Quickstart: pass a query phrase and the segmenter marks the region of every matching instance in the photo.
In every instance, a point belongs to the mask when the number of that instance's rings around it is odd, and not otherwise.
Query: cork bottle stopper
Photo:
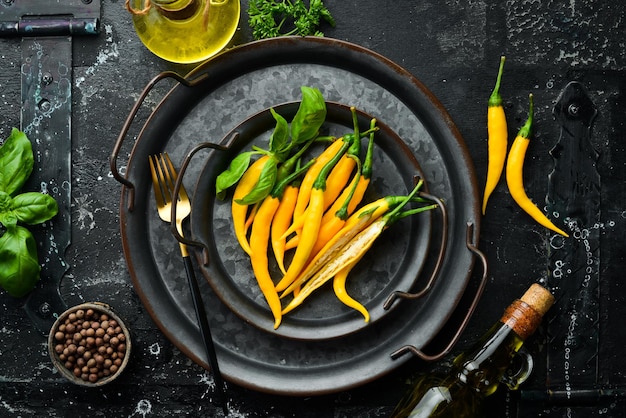
[[[521,300],[527,304],[535,310],[541,316],[545,315],[550,308],[554,302],[554,296],[545,288],[540,285],[535,283],[531,285],[531,286],[521,298]]]

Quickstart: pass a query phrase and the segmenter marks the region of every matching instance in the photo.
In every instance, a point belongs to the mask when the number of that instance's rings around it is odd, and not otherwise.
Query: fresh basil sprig
[[[58,204],[50,195],[34,192],[18,193],[32,172],[34,161],[31,143],[25,134],[14,127],[11,134],[0,147],[0,223],[5,229],[0,238],[0,286],[11,295],[17,297],[22,297],[32,290],[39,279],[41,268],[38,261],[36,242],[29,230],[19,224],[35,225],[49,220],[58,213]]]
[[[256,203],[264,199],[271,191],[280,175],[280,168],[285,165],[291,165],[296,163],[291,156],[293,150],[304,146],[316,138],[322,125],[325,120],[327,111],[325,99],[318,89],[306,86],[301,86],[302,98],[297,111],[290,124],[273,109],[269,109],[276,122],[274,129],[270,137],[267,150],[253,146],[253,151],[246,151],[239,154],[232,160],[228,168],[217,176],[216,183],[216,194],[218,198],[223,199],[227,189],[238,182],[249,166],[253,156],[257,154],[268,154],[272,157],[265,166],[256,185],[249,194],[242,198],[238,203],[248,205]]]

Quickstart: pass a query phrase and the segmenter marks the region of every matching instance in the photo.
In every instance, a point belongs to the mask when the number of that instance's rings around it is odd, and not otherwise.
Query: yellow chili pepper
[[[344,146],[346,142],[351,146],[348,155],[358,155],[357,147],[360,148],[360,138],[377,131],[378,129],[375,125],[375,118],[373,121],[372,127],[364,132],[359,132],[357,115],[355,107],[350,107],[354,125],[354,133],[345,135],[330,145],[318,158],[319,163],[313,166],[305,176],[301,185],[297,203],[294,212],[294,218],[292,224],[285,235],[288,235],[301,229],[306,218],[305,213],[313,182],[321,169],[320,167],[332,157],[337,150],[335,143]],[[324,211],[336,200],[338,195],[345,186],[351,172],[354,168],[354,160],[347,155],[337,165],[329,175],[327,181],[327,189],[325,192]],[[340,163],[343,167],[338,169]]]
[[[483,216],[486,211],[487,202],[491,194],[496,187],[500,179],[504,166],[507,153],[508,139],[508,135],[506,119],[502,103],[502,99],[499,92],[505,57],[501,57],[499,70],[495,87],[489,99],[488,104],[487,126],[488,128],[488,168],[483,200],[482,210]]]
[[[352,181],[349,184],[342,192],[324,214],[322,221],[323,225],[333,220],[336,216],[336,214],[346,202],[352,193],[352,195],[347,205],[347,214],[351,215],[361,201],[369,184],[370,179],[364,177],[362,172],[360,173],[357,172],[353,177]]]
[[[344,189],[342,193],[335,201],[326,212],[322,219],[322,226],[331,221],[336,217],[337,210],[338,212],[347,200],[349,200],[347,208],[347,215],[351,215],[362,200],[367,189],[371,181],[373,170],[373,148],[375,131],[371,131],[366,156],[360,172],[355,175],[352,182],[357,182],[355,190],[352,191],[353,183]],[[370,126],[370,131],[376,126],[376,119],[372,119]]]
[[[245,228],[246,234],[253,222],[257,211],[261,203],[262,202],[258,202],[253,205],[251,209],[249,207],[248,212],[248,214],[246,218],[245,224]]]
[[[342,158],[331,172],[327,181],[327,186],[324,195],[324,210],[328,209],[336,200],[343,190],[348,182],[356,165],[355,160],[351,155],[346,154]]]
[[[284,256],[286,249],[286,238],[282,237],[283,235],[290,225],[299,189],[299,185],[293,184],[287,186],[285,190],[278,209],[273,220],[271,228],[271,242],[274,255],[278,265],[284,275],[286,271],[284,264]]]
[[[282,320],[281,311],[282,307],[268,267],[268,245],[270,241],[271,229],[271,225],[280,221],[277,216],[279,210],[287,188],[294,180],[310,167],[314,160],[310,163],[296,170],[292,173],[285,172],[284,177],[279,180],[265,199],[260,203],[252,224],[249,243],[251,249],[250,258],[254,274],[258,284],[266,300],[275,319],[274,328],[278,328]]]
[[[432,205],[400,212],[401,208],[412,199],[421,185],[420,182],[409,195],[404,197],[403,201],[396,207],[364,228],[360,228],[357,234],[341,247],[330,260],[322,265],[310,278],[303,286],[300,291],[289,303],[282,311],[283,315],[300,305],[310,294],[339,273],[345,268],[351,268],[352,263],[357,263],[371,247],[376,240],[387,227],[402,217],[425,211],[436,207],[436,205]]]
[[[299,192],[293,216],[295,221],[297,219],[305,212],[310,199],[310,195],[315,181],[325,164],[333,158],[346,142],[342,139],[335,140],[335,141],[327,147],[322,152],[316,159],[316,163],[312,165],[305,175],[301,183]]]
[[[315,290],[320,287],[344,268],[368,251],[378,237],[386,227],[386,221],[384,217],[379,219],[360,232],[342,248],[340,253],[319,269],[302,288],[299,292],[282,311],[283,315],[289,312],[300,305],[304,299],[310,295]]]
[[[285,247],[285,251],[287,251],[295,248],[298,246],[300,239],[300,234],[296,234],[287,241],[286,242]],[[285,236],[283,233],[283,237]]]
[[[301,285],[310,278],[321,268],[331,260],[337,256],[344,246],[360,232],[378,219],[390,210],[405,200],[407,196],[386,196],[364,206],[348,218],[341,230],[333,236],[315,256],[307,264],[305,268],[289,287],[281,294],[281,298],[292,292],[297,286]]]
[[[362,255],[338,272],[333,279],[333,290],[338,299],[347,306],[360,312],[364,318],[364,322],[369,322],[370,318],[370,315],[367,309],[359,302],[348,294],[346,287],[346,281],[349,274],[365,253],[362,254]]]
[[[324,246],[329,241],[341,230],[349,216],[348,212],[348,208],[351,196],[348,196],[345,200],[343,206],[337,210],[331,219],[326,222],[322,219],[318,235],[315,244],[311,253],[310,259],[314,257]],[[357,178],[360,178],[360,173],[357,173],[355,177],[355,181],[351,182],[351,189],[353,195],[359,183]]]
[[[529,98],[530,103],[529,108],[529,115],[526,122],[519,131],[514,141],[509,154],[506,169],[506,178],[508,187],[512,197],[519,206],[536,221],[541,225],[568,238],[568,234],[554,225],[540,209],[530,200],[525,191],[523,181],[523,166],[526,153],[530,140],[530,136],[533,120],[533,97],[530,93]]]
[[[352,118],[354,129],[353,137],[351,140],[351,145],[347,152],[340,160],[328,176],[327,185],[324,195],[325,200],[324,205],[325,210],[333,204],[345,188],[353,172],[359,161],[359,155],[361,147],[361,134],[359,130],[356,108],[351,107]],[[371,128],[374,129],[374,123]]]
[[[265,165],[271,157],[268,155],[264,155],[249,167],[239,181],[234,193],[232,200],[231,211],[234,229],[236,237],[241,247],[247,254],[251,253],[250,247],[247,236],[247,229],[246,224],[249,205],[237,203],[238,200],[244,197],[254,188]]]
[[[324,191],[326,187],[326,181],[330,172],[347,150],[351,142],[343,142],[343,144],[333,157],[326,163],[320,171],[312,187],[309,201],[306,213],[306,219],[302,228],[300,240],[286,273],[276,286],[277,291],[281,291],[287,287],[293,282],[307,262],[317,238],[324,210]]]
[[[263,201],[258,210],[253,223],[250,238],[250,245],[251,251],[250,256],[252,268],[258,284],[267,302],[274,317],[274,329],[278,328],[281,322],[282,317],[281,312],[282,306],[268,268],[268,257],[267,253],[270,231],[270,225],[280,204],[280,198],[272,196],[267,196]]]

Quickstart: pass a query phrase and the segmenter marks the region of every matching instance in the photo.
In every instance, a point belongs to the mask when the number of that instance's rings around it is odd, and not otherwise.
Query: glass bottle
[[[199,62],[208,59],[223,49],[231,40],[238,26],[240,15],[240,0],[126,0],[126,6],[131,14],[136,33],[142,42],[151,52],[167,61],[186,64]]]
[[[392,418],[412,417],[417,418],[435,417],[468,418],[478,416],[482,400],[496,391],[501,382],[514,389],[528,377],[532,369],[532,358],[522,347],[524,342],[538,327],[543,316],[553,304],[554,298],[548,290],[537,284],[533,284],[520,299],[516,300],[507,308],[499,321],[491,327],[485,335],[469,350],[457,356],[453,361],[451,369],[445,374],[428,374],[419,378],[409,392],[397,405],[391,415]],[[515,363],[520,367],[516,372],[513,368]]]

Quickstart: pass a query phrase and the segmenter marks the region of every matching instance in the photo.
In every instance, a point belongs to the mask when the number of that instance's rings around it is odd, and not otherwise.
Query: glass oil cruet
[[[240,17],[240,0],[126,0],[126,7],[131,14],[136,32],[144,45],[157,56],[171,62],[186,64],[195,63],[206,60],[222,50],[231,40],[237,29]]]

